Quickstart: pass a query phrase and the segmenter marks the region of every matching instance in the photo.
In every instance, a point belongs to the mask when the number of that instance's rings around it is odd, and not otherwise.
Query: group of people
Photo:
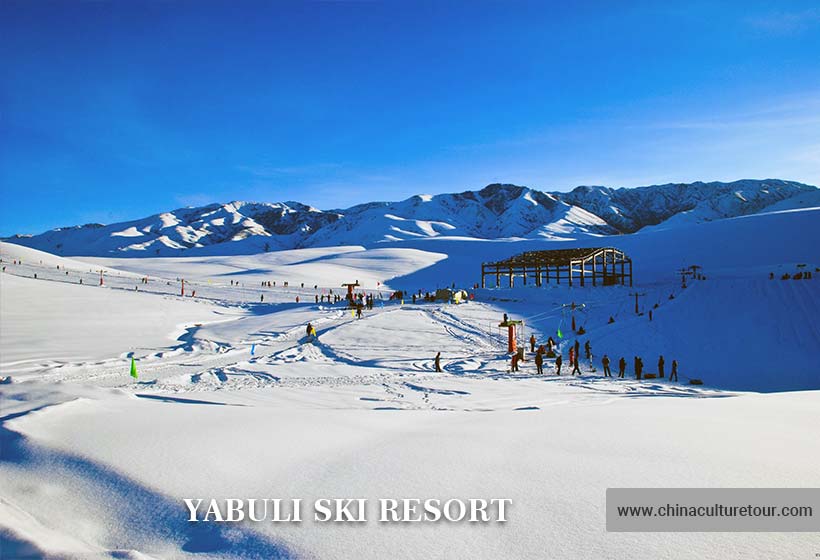
[[[550,336],[545,345],[539,345],[536,350],[537,342],[536,336],[532,334],[529,339],[530,352],[534,353],[534,361],[538,375],[544,375],[544,364],[546,358],[554,358],[555,368],[555,374],[561,375],[564,360],[554,339]],[[577,338],[569,350],[569,363],[571,375],[583,375],[580,369],[581,359],[581,345]],[[644,379],[644,366],[643,359],[639,356],[635,356],[633,363],[635,377],[639,380]],[[510,372],[518,372],[520,363],[523,359],[523,350],[513,354],[510,359]],[[588,361],[589,367],[593,368],[593,358],[591,342],[587,340],[583,345],[584,359]],[[601,360],[604,377],[612,377],[610,357],[605,353]],[[663,355],[660,355],[657,364],[657,378],[666,378],[666,361]],[[669,375],[670,381],[678,381],[678,360],[672,360]],[[623,356],[618,361],[618,378],[625,378],[627,362]],[[507,319],[505,314],[505,323]]]

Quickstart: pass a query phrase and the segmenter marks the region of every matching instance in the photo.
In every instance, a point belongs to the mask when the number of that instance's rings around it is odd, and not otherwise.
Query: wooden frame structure
[[[571,287],[575,285],[586,286],[590,281],[593,286],[603,286],[620,284],[632,287],[633,278],[632,261],[625,253],[615,247],[599,247],[534,251],[529,251],[498,262],[482,263],[481,276],[481,286],[486,289],[486,277],[495,277],[495,288],[501,287],[501,276],[507,276],[509,288],[514,287],[515,277],[523,278],[523,284],[527,286],[529,278],[538,287],[554,281],[559,285],[564,280]]]

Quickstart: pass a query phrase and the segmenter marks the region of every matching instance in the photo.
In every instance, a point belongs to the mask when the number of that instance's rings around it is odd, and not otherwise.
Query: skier
[[[415,293],[413,293],[412,298],[412,303],[415,304],[416,304],[416,299],[417,297]]]
[[[660,355],[658,362],[658,377],[660,378],[664,378],[665,374],[664,373],[664,367],[665,363],[663,355]]]
[[[585,343],[584,347],[585,351],[585,356],[587,360],[591,360],[591,355],[592,357],[591,350],[591,346],[589,341],[587,340]]]
[[[264,302],[264,294],[261,294],[260,297],[260,303]]]
[[[577,372],[579,376],[583,374],[581,373],[580,368],[580,359],[578,355],[576,353],[575,359],[573,364],[573,368],[571,373],[574,375]]]
[[[558,354],[555,361],[556,369],[556,374],[560,376],[561,375],[561,371],[562,363],[563,363],[562,356]]]
[[[439,351],[436,356],[435,359],[435,371],[438,372],[442,372],[441,363],[441,352]]]
[[[547,343],[548,349],[549,351],[553,351],[555,346],[555,340],[554,340],[551,335],[548,339]]]
[[[602,359],[603,370],[604,372],[604,376],[609,377],[611,377],[610,364],[610,360],[606,354],[605,354]]]
[[[295,299],[296,303],[298,304],[300,301],[300,299],[298,295],[297,295]]]
[[[511,372],[517,372],[519,371],[518,367],[519,357],[518,353],[514,353],[511,358]]]
[[[508,321],[508,317],[507,313],[504,313],[503,316],[503,322],[505,325]]]
[[[653,319],[653,311],[650,309],[648,313],[649,321],[651,322]]]
[[[637,381],[642,379],[642,374],[643,364],[641,358],[635,356],[634,360],[634,364],[636,377]]]
[[[533,333],[531,336],[529,340],[531,348],[531,352],[534,352],[535,350],[536,339]]]
[[[306,326],[306,336],[308,336],[309,337],[313,328],[312,323],[309,322]]]
[[[360,302],[356,307],[356,311],[357,319],[361,319],[362,317],[363,306]]]
[[[574,351],[575,361],[579,360],[580,358],[580,344],[577,338],[574,344]]]
[[[535,363],[537,371],[537,374],[542,375],[543,373],[543,354],[539,353],[538,352],[535,356]]]
[[[624,357],[621,357],[619,361],[619,378],[624,378],[625,371],[626,365],[626,361]]]
[[[575,352],[573,347],[571,347],[569,351],[569,364],[571,368],[574,364],[575,360]]]
[[[319,304],[319,295],[315,295],[315,303]]]
[[[678,365],[677,360],[673,360],[671,368],[670,379],[671,382],[674,378],[674,381],[678,382]]]

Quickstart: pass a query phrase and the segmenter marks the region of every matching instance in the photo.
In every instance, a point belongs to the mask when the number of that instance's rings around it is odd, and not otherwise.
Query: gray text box
[[[606,492],[606,531],[619,532],[820,532],[820,488],[647,488],[609,488]]]

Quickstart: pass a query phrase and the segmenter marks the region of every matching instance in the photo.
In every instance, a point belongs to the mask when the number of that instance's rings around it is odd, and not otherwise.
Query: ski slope
[[[816,209],[766,214],[600,240],[625,249],[636,261],[636,286],[588,289],[559,286],[475,290],[475,300],[463,305],[389,300],[392,288],[433,290],[439,285],[473,285],[481,262],[537,247],[564,247],[569,242],[426,240],[371,249],[350,247],[231,256],[154,259],[61,259],[14,245],[0,244],[5,271],[0,275],[0,374],[13,380],[0,386],[0,529],[5,556],[43,555],[73,558],[288,558],[541,557],[547,549],[554,558],[602,557],[651,559],[800,557],[816,543],[811,533],[605,533],[605,489],[611,487],[814,487],[820,484],[818,461],[820,382],[814,361],[820,348],[818,280],[780,280],[781,275],[820,266],[811,232],[820,214]],[[344,497],[512,497],[509,523],[477,527],[469,524],[341,525],[255,523],[234,525],[188,524],[183,497],[271,497],[312,499]],[[574,339],[592,342],[594,369],[584,362],[582,376],[555,375],[551,359],[540,377],[529,359],[511,374],[504,333],[497,326],[504,312],[526,323],[521,338],[566,335],[560,342],[564,359]],[[315,298],[356,279],[377,301],[359,320],[342,304],[315,303]],[[634,378],[631,357],[641,355],[650,374],[660,353],[679,361],[681,381]],[[602,378],[599,357],[628,358],[626,379]],[[708,278],[681,287],[676,269],[698,263]],[[570,301],[586,335],[572,335]],[[128,375],[131,356],[137,359],[138,381]],[[434,355],[441,350],[443,373],[434,372]],[[306,339],[306,323],[316,326],[317,340]],[[644,292],[635,315],[633,290]],[[688,378],[703,379],[703,386],[688,385]]]

